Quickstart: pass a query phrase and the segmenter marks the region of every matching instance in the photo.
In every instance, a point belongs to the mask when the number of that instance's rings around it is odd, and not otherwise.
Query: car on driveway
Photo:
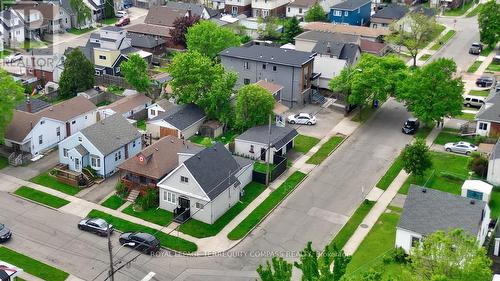
[[[0,223],[0,242],[5,242],[9,240],[11,238],[12,234],[11,230],[5,226],[6,225]]]
[[[473,42],[469,50],[469,54],[479,55],[483,50],[483,44],[475,42],[474,44]]]
[[[291,124],[301,124],[312,125],[316,124],[316,117],[308,113],[299,113],[297,114],[288,116],[287,121]]]
[[[126,25],[130,24],[130,19],[128,18],[121,18],[115,25],[115,26],[120,27],[122,27]]]
[[[409,118],[404,124],[402,128],[402,132],[405,134],[414,134],[418,131],[419,127],[420,124],[418,119],[416,118]]]
[[[94,233],[101,236],[107,236],[109,229],[109,231],[113,231],[113,227],[112,225],[107,223],[104,219],[98,218],[91,218],[89,219],[84,219],[79,222],[78,227],[81,230],[89,232]]]
[[[493,57],[493,62],[498,63],[500,63],[500,51],[497,51],[497,52],[494,58]]]
[[[22,60],[23,58],[22,54],[19,52],[15,52],[17,53],[14,53],[6,57],[4,60],[6,63],[14,63],[14,62]]]
[[[126,17],[128,14],[126,11],[118,11],[115,13],[115,17],[120,18]]]
[[[130,232],[126,232],[121,235],[119,239],[120,244],[132,247],[137,250],[141,251],[147,254],[155,253],[160,250],[160,243],[158,239],[152,235],[147,233],[136,232],[134,233]]]
[[[444,147],[445,151],[450,152],[460,153],[468,155],[475,151],[477,151],[478,147],[468,142],[460,141],[461,142],[451,143],[446,143]]]
[[[463,105],[467,107],[475,107],[479,108],[483,105],[485,104],[485,98],[483,97],[475,96],[465,95]]]
[[[480,87],[489,87],[493,85],[494,79],[491,77],[487,76],[483,76],[479,78],[477,78],[476,83],[477,86]]]

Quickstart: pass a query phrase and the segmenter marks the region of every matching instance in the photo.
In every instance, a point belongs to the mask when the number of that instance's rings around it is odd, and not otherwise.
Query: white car
[[[299,113],[295,115],[290,115],[287,119],[288,123],[293,124],[301,124],[312,125],[316,124],[316,117],[308,113]]]
[[[17,52],[18,53],[14,53],[6,57],[4,60],[6,63],[13,63],[15,62],[23,59],[23,57],[21,53]]]
[[[128,15],[126,11],[117,11],[115,14],[116,17],[119,18],[126,17]]]
[[[460,153],[468,155],[475,151],[477,151],[478,147],[470,143],[462,141],[455,143],[446,143],[444,147],[447,152],[451,152]]]

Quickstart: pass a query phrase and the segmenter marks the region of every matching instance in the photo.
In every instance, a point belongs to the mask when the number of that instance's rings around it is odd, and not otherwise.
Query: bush
[[[137,205],[144,211],[151,210],[149,209],[157,208],[159,205],[159,190],[155,188],[151,188],[147,190],[145,194],[141,196],[137,199],[136,204]]]
[[[391,254],[392,261],[399,264],[403,264],[407,262],[407,255],[405,251],[402,247],[398,247],[394,249]]]
[[[121,197],[124,198],[128,195],[128,188],[120,181],[119,180],[115,186],[116,194]]]
[[[488,159],[480,154],[478,153],[474,153],[471,159],[468,164],[468,168],[473,171],[479,176],[484,178],[487,174],[488,168]]]

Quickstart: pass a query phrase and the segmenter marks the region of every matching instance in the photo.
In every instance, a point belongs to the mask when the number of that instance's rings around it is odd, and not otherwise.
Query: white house
[[[461,190],[461,196],[464,197],[472,199],[481,200],[487,203],[490,201],[490,198],[493,187],[492,185],[480,180],[466,180],[463,184]]]
[[[406,199],[404,204],[403,211],[396,229],[396,237],[395,246],[403,248],[406,252],[410,252],[411,248],[427,236],[439,230],[444,231],[448,231],[454,229],[461,229],[471,235],[476,236],[481,246],[484,242],[488,232],[488,226],[490,219],[490,210],[487,203],[481,200],[477,200],[464,197],[437,190],[411,185]]]
[[[294,17],[303,18],[306,13],[313,5],[317,3],[321,6],[325,13],[326,14],[327,14],[331,6],[335,5],[343,1],[339,0],[295,0],[288,4],[286,9],[286,17]]]
[[[484,105],[480,109],[474,118],[477,122],[476,129],[476,133],[482,136],[490,136],[494,137],[500,135],[500,116],[498,112],[500,109],[500,95],[494,95],[487,98]]]
[[[186,104],[173,107],[146,122],[147,133],[151,135],[154,138],[161,138],[170,135],[180,138],[187,139],[196,134],[206,118],[206,116],[202,109],[196,105],[192,104]]]
[[[116,114],[90,126],[59,143],[59,162],[67,165],[70,170],[78,172],[82,172],[82,168],[89,166],[97,172],[97,174],[103,177],[107,177],[113,174],[118,170],[118,166],[126,160],[140,152],[142,148],[141,133],[121,115]]]
[[[496,186],[500,185],[500,139],[496,144],[494,148],[492,153],[490,154],[488,166],[487,179],[488,182]]]
[[[8,9],[0,12],[0,31],[3,36],[3,42],[6,46],[10,46],[14,47],[18,45],[23,43],[25,39],[24,29],[24,25],[22,20],[18,14],[12,9]]]
[[[148,120],[152,119],[164,113],[169,109],[170,109],[176,106],[167,99],[161,99],[147,108],[148,112]]]
[[[33,156],[37,156],[54,147],[62,140],[95,123],[97,116],[97,109],[95,105],[83,97],[76,97],[46,108],[35,113],[30,113],[31,110],[25,111],[15,110],[13,118],[5,133],[5,146],[13,148],[14,151],[29,153]]]
[[[256,18],[261,17],[265,18],[269,16],[277,17],[286,16],[286,7],[290,2],[290,0],[253,0],[251,5],[252,9],[252,16]]]
[[[117,113],[121,114],[124,118],[130,118],[143,111],[147,109],[152,103],[152,99],[141,93],[137,93],[137,94],[126,96],[110,104],[99,109],[100,114],[103,119],[108,117]]]
[[[250,128],[235,139],[234,154],[248,158],[249,158],[268,162],[266,151],[268,147],[269,138],[271,146],[269,163],[273,161],[275,155],[284,155],[293,148],[294,140],[298,135],[297,131],[291,127],[281,127],[273,125],[271,127],[271,135],[269,135],[269,129],[267,125],[263,125]]]
[[[160,208],[174,213],[174,221],[183,222],[191,217],[205,223],[212,224],[228,210],[239,202],[243,189],[252,179],[253,162],[248,159],[234,156],[221,144],[217,143],[213,147],[207,148],[190,157],[179,156],[180,165],[157,184],[160,190]]]

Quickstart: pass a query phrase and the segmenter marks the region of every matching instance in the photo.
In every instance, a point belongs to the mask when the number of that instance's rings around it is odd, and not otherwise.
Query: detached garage
[[[193,104],[185,104],[187,105],[182,105],[171,108],[165,112],[150,120],[146,123],[147,133],[151,135],[154,138],[158,139],[167,136],[174,136],[183,139],[187,139],[196,134],[199,130],[206,118],[204,111],[199,107]]]

